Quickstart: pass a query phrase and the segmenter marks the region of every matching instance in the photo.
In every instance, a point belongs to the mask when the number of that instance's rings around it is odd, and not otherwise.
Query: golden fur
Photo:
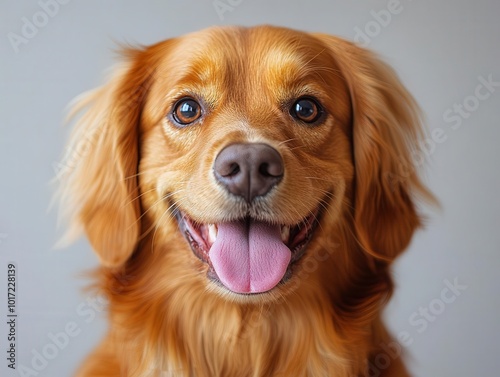
[[[74,110],[87,109],[78,121],[68,148],[71,170],[62,178],[62,210],[74,220],[75,229],[82,227],[103,266],[96,272],[98,289],[108,297],[110,330],[101,344],[79,369],[77,376],[116,376],[243,377],[282,376],[339,377],[366,376],[383,343],[391,342],[379,318],[392,289],[389,265],[408,245],[421,220],[415,209],[415,196],[431,198],[412,168],[411,153],[421,134],[418,108],[393,71],[369,52],[337,37],[266,26],[250,28],[225,27],[208,29],[144,48],[125,51],[125,62],[108,84],[88,95]],[[201,223],[216,223],[236,218],[245,210],[258,219],[275,223],[296,224],[320,205],[325,208],[312,240],[289,281],[264,294],[241,296],[210,282],[205,275],[207,266],[193,255],[170,209],[175,205]],[[282,183],[258,205],[244,210],[215,182],[211,172],[215,157],[225,145],[241,142],[265,142],[281,153],[286,170]],[[166,118],[175,100],[187,94],[202,98],[209,109],[200,124],[182,128],[173,127]],[[302,95],[315,96],[323,105],[327,115],[321,124],[309,127],[297,124],[283,104]],[[379,371],[384,376],[408,376],[399,356]],[[401,175],[402,167],[411,174]]]

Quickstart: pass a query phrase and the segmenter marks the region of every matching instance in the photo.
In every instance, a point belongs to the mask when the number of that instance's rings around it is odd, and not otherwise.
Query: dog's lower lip
[[[177,208],[175,212],[179,227],[184,236],[190,245],[192,251],[196,257],[209,266],[207,276],[221,286],[220,281],[212,265],[210,258],[210,249],[215,241],[217,236],[218,224],[208,224],[198,223],[184,211]],[[282,225],[281,230],[282,242],[291,250],[291,257],[287,272],[280,283],[283,283],[289,279],[292,274],[291,268],[305,253],[308,244],[311,240],[319,220],[320,213],[319,207],[309,215],[294,225]],[[253,221],[247,217],[246,221]]]

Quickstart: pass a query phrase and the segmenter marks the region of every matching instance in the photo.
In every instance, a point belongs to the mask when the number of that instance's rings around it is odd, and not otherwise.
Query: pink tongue
[[[216,240],[212,246],[209,253],[212,264],[221,282],[232,291],[239,293],[256,293],[268,291],[277,285],[284,276],[291,258],[291,251],[282,243],[279,225],[272,225],[251,220],[249,223],[244,221],[218,224],[218,234]]]

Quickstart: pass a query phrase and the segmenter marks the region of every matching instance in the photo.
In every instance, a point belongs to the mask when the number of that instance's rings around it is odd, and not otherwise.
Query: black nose
[[[246,144],[233,144],[228,146],[221,151],[217,157],[214,164],[214,173],[217,180],[224,185],[229,192],[235,195],[243,197],[247,202],[251,202],[256,196],[262,196],[266,194],[282,179],[284,172],[284,168],[283,161],[278,151],[266,144],[248,143]]]

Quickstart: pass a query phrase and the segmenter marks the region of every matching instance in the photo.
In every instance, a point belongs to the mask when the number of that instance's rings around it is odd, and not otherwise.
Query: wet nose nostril
[[[270,164],[264,163],[260,165],[259,169],[259,173],[263,175],[264,176],[272,176],[272,175],[269,171],[269,165]]]
[[[231,193],[244,198],[249,202],[257,196],[262,196],[267,194],[282,178],[284,171],[284,165],[280,154],[273,148],[265,144],[233,144],[223,149],[217,157],[214,163],[214,174],[217,180]]]
[[[240,173],[241,169],[239,164],[235,162],[228,162],[224,161],[217,163],[217,159],[214,168],[216,175],[218,175],[222,177],[229,177],[234,176]]]
[[[240,171],[241,170],[239,165],[236,163],[234,163],[230,165],[228,174],[225,176],[232,176],[237,175]]]
[[[267,177],[279,177],[284,174],[283,173],[283,166],[281,162],[280,160],[278,163],[270,163],[266,162],[261,164],[259,168],[259,173]]]

